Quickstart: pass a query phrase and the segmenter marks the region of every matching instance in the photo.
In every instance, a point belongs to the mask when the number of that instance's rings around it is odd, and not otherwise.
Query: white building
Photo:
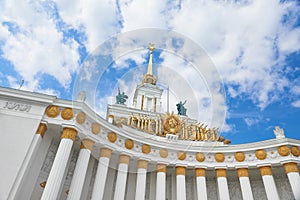
[[[0,116],[1,146],[0,157],[1,161],[0,198],[21,200],[32,199],[52,200],[57,199],[115,199],[139,199],[175,200],[206,199],[238,200],[265,199],[273,200],[280,199],[300,199],[299,157],[300,153],[300,141],[284,137],[282,129],[276,128],[276,138],[260,142],[237,145],[228,145],[230,141],[218,136],[217,130],[208,128],[204,125],[186,117],[173,114],[159,113],[162,90],[156,86],[157,79],[152,74],[152,58],[151,53],[148,70],[141,84],[137,86],[134,98],[134,109],[121,104],[108,105],[107,119],[100,118],[83,100],[73,101],[62,100],[52,96],[5,88],[0,88]]]

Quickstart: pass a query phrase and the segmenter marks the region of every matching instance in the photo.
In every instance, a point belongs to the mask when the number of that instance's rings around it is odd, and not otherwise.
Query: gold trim
[[[114,143],[117,139],[116,133],[112,132],[109,132],[107,136],[108,140],[112,143]]]
[[[186,167],[180,166],[176,166],[176,175],[184,175],[185,177],[186,173]]]
[[[40,183],[40,186],[43,188],[45,188],[47,182],[45,181],[44,181]]]
[[[168,157],[168,150],[163,148],[162,149],[161,148],[159,152],[161,157],[164,158]]]
[[[120,155],[119,158],[119,163],[122,164],[120,163],[129,164],[130,158],[130,156],[126,155]]]
[[[81,149],[87,149],[91,151],[92,151],[93,147],[95,142],[93,140],[89,139],[83,139],[81,142],[80,150]]]
[[[100,151],[100,158],[103,157],[110,158],[111,156],[111,154],[112,150],[107,148],[101,148]]]
[[[289,147],[285,145],[283,146],[278,147],[277,152],[278,150],[278,153],[282,156],[288,156],[290,153],[291,152],[289,148],[287,148]]]
[[[283,165],[285,170],[287,174],[291,172],[299,172],[298,166],[297,163],[291,162],[287,163],[284,163]]]
[[[142,95],[141,110],[143,110],[144,102],[144,95]]]
[[[134,146],[134,141],[130,139],[127,139],[125,142],[125,147],[128,149],[132,149]]]
[[[237,152],[236,151],[235,156],[236,161],[241,162],[243,162],[245,160],[245,156],[243,152]]]
[[[206,176],[206,170],[203,168],[196,168],[195,171],[196,177],[201,177],[199,176],[204,177]]]
[[[248,169],[246,168],[239,168],[237,169],[238,177],[249,177]]]
[[[186,158],[186,153],[181,151],[180,150],[177,154],[177,158],[180,160],[185,160]]]
[[[58,116],[60,111],[59,107],[58,106],[50,105],[52,106],[48,106],[46,110],[46,115],[49,117],[54,118]]]
[[[203,153],[199,152],[197,153],[196,154],[196,160],[199,162],[203,162],[205,159],[205,155]]]
[[[225,157],[223,153],[216,153],[215,156],[214,155],[216,161],[219,162],[224,162],[225,158]]]
[[[259,169],[262,177],[263,176],[268,175],[272,175],[272,171],[270,166],[261,166],[263,167],[259,167]]]
[[[298,146],[292,146],[291,151],[294,156],[298,157],[300,154],[300,150]]]
[[[77,130],[73,128],[65,127],[64,129],[63,127],[63,132],[61,136],[61,139],[71,139],[72,141],[76,141],[75,140],[77,134]]]
[[[262,160],[264,160],[267,156],[267,154],[265,150],[261,149],[260,150],[256,150],[255,154],[257,158],[257,159]]]
[[[150,153],[151,149],[151,147],[147,144],[143,144],[142,147],[142,151],[145,155],[146,154]]]
[[[162,172],[166,173],[166,164],[157,164],[157,167],[156,165],[157,172]]]
[[[72,108],[64,108],[61,113],[61,117],[65,120],[69,120],[73,118],[74,117],[74,113]]]
[[[147,170],[148,165],[148,161],[144,160],[138,160],[138,168],[142,168]]]
[[[216,175],[217,179],[219,177],[226,177],[226,169],[216,169]]]
[[[38,134],[43,138],[45,133],[47,130],[47,125],[44,123],[40,123],[38,128],[36,132],[36,134]]]
[[[91,131],[92,133],[96,135],[100,132],[101,128],[100,124],[95,122],[93,124],[92,122]]]
[[[83,112],[79,112],[76,117],[76,122],[80,124],[83,124],[85,122],[86,118],[86,114]]]

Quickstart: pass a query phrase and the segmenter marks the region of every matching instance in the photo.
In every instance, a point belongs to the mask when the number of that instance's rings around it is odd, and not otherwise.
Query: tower
[[[152,64],[152,60],[153,54],[152,56],[153,51],[155,48],[154,44],[150,43],[148,47],[150,51],[150,53],[148,65],[147,74],[144,74],[143,78],[141,83],[137,85],[134,96],[133,100],[133,104],[135,108],[142,110],[154,112],[159,112],[161,108],[161,98],[163,90],[156,85],[157,81],[157,77],[153,76]]]

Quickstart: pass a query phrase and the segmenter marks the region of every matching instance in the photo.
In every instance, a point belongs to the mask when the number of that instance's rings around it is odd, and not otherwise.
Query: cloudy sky
[[[66,0],[58,1],[29,1],[5,0],[0,2],[0,86],[18,89],[23,80],[22,90],[26,90],[54,95],[64,99],[74,99],[78,91],[87,90],[88,102],[100,115],[105,116],[106,105],[114,102],[114,96],[119,88],[132,97],[136,84],[141,81],[142,74],[146,72],[149,55],[147,48],[148,42],[154,42],[157,48],[154,52],[154,72],[158,77],[159,86],[165,89],[170,87],[170,109],[176,111],[175,104],[181,100],[187,100],[186,106],[189,116],[221,128],[221,132],[234,143],[244,143],[274,138],[273,132],[274,126],[278,125],[284,128],[287,137],[299,139],[300,89],[300,1],[256,0],[226,1],[221,0],[199,1],[163,1],[159,0],[145,1],[128,0],[120,1],[76,0],[71,2]],[[167,105],[164,100],[161,105]],[[129,99],[128,106],[132,105]],[[162,97],[166,97],[165,91]]]

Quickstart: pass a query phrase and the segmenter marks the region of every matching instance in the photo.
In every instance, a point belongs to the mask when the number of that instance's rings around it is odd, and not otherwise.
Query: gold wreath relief
[[[174,134],[178,133],[181,128],[181,122],[179,118],[172,113],[171,116],[168,112],[166,115],[166,117],[164,121],[164,130],[165,134]]]

